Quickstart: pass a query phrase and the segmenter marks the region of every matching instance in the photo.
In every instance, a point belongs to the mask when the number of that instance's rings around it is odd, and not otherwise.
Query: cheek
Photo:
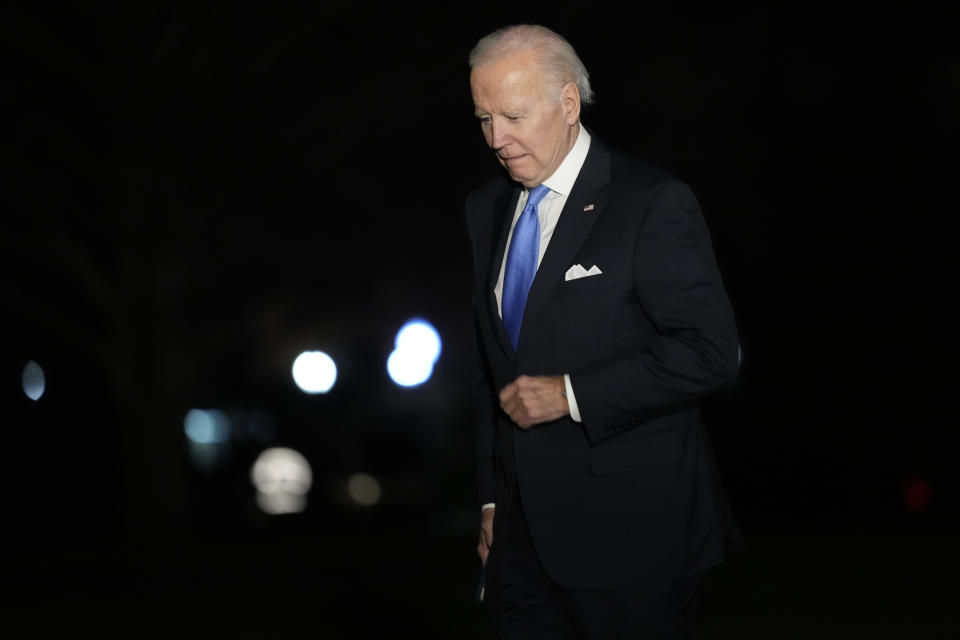
[[[549,146],[546,142],[554,138],[555,134],[550,128],[542,123],[538,123],[538,125],[530,130],[528,137],[531,143],[531,147],[538,157],[548,151]]]

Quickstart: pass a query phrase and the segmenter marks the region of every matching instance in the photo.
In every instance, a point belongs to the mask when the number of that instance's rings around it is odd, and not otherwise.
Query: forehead
[[[542,97],[544,93],[543,79],[532,51],[522,51],[476,67],[471,72],[470,78],[471,88],[475,104],[479,107],[486,106],[494,107],[528,101]],[[485,105],[489,102],[496,104]]]

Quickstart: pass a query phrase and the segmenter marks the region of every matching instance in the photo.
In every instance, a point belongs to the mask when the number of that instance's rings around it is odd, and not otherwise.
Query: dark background
[[[64,6],[19,2],[0,9],[4,57],[5,163],[0,240],[0,387],[3,464],[0,521],[6,620],[28,623],[27,638],[73,630],[109,637],[374,638],[402,632],[430,638],[482,638],[487,624],[470,598],[477,572],[470,402],[471,356],[470,262],[461,209],[468,190],[498,169],[473,119],[465,57],[478,37],[506,23],[541,22],[568,36],[590,71],[597,101],[582,117],[595,136],[661,164],[691,183],[705,212],[740,328],[744,357],[741,378],[704,407],[727,488],[749,544],[712,575],[704,592],[704,632],[711,638],[955,638],[957,492],[952,313],[957,116],[960,111],[960,68],[949,14],[917,4],[855,10],[835,5],[631,5],[593,3],[579,9],[486,3],[461,5],[126,3]],[[293,447],[309,459],[315,480],[305,512],[269,518],[255,507],[249,465],[268,445]],[[429,319],[445,341],[432,380],[411,390],[394,387],[384,371],[396,330],[413,315]],[[184,434],[183,417],[191,408],[218,408],[231,414],[237,430],[212,467],[195,465]],[[293,358],[304,349],[323,349],[338,362],[338,384],[326,395],[303,395],[289,376]],[[383,484],[382,503],[362,508],[345,499],[346,477],[369,472]],[[44,366],[48,390],[37,403],[22,394],[20,375],[29,359]]]

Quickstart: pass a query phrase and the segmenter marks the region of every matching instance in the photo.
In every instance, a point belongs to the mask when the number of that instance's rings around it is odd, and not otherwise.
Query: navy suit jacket
[[[690,187],[662,171],[613,151],[593,136],[586,160],[569,195],[531,287],[516,351],[510,346],[493,294],[521,187],[500,175],[469,194],[464,211],[473,254],[476,376],[475,389],[479,496],[481,503],[497,502],[497,511],[505,515],[518,485],[530,534],[544,568],[555,582],[570,589],[650,588],[689,575],[721,561],[728,542],[740,540],[728,507],[698,407],[703,397],[731,384],[737,375],[739,348],[734,316],[718,270],[707,225]],[[566,417],[525,430],[515,426],[498,405],[497,392],[519,375],[557,375],[569,373],[582,421]],[[600,268],[601,274],[565,282],[565,272],[573,265]],[[492,558],[506,518],[495,518]]]

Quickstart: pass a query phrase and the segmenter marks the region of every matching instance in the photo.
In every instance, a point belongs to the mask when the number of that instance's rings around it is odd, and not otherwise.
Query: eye
[[[490,124],[491,120],[492,119],[488,116],[480,116],[478,118],[482,126],[486,126]]]
[[[510,121],[513,122],[517,121],[521,118],[518,116],[511,116],[509,115],[505,117]]]

